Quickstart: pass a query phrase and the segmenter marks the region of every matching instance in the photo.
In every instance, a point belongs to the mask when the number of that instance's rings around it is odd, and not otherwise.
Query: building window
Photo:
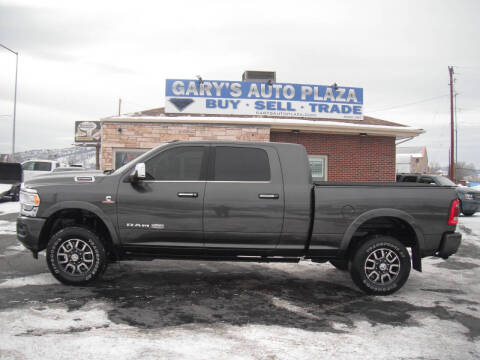
[[[315,181],[327,181],[327,156],[325,155],[311,155],[313,156],[308,156],[311,169],[312,173],[312,180]]]
[[[147,151],[148,150],[140,149],[115,149],[113,150],[114,154],[114,162],[115,166],[114,169],[117,169],[136,158]]]

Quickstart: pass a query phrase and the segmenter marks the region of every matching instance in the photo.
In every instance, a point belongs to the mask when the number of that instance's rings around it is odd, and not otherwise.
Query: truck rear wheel
[[[93,281],[99,277],[105,270],[107,263],[105,247],[97,235],[89,229],[77,226],[62,229],[52,236],[49,241],[47,248],[47,263],[50,270],[54,277],[64,284],[73,285],[84,285]]]
[[[387,236],[377,236],[368,240],[357,248],[350,261],[350,273],[353,281],[359,288],[368,294],[377,295],[386,295],[394,293],[402,287],[407,280],[411,269],[411,261],[409,253],[403,244],[393,237]]]

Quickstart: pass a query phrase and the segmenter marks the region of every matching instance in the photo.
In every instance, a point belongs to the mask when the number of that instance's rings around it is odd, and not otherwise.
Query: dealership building
[[[166,92],[165,107],[101,119],[100,167],[104,170],[117,168],[138,155],[160,144],[174,140],[196,141],[200,140],[231,141],[290,142],[304,145],[308,153],[314,179],[320,181],[395,181],[396,153],[396,142],[418,136],[423,130],[363,115],[363,89],[350,87],[291,84],[280,84],[275,81],[275,73],[255,72],[245,72],[242,81],[172,80],[166,80]]]

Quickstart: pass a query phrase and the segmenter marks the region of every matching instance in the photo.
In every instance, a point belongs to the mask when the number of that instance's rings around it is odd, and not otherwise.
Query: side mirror
[[[17,184],[23,182],[23,171],[22,167],[20,163],[0,163],[0,183],[7,184]]]
[[[146,177],[146,172],[145,163],[137,163],[134,170],[130,176],[130,180],[133,182],[136,182],[140,180],[144,180]]]

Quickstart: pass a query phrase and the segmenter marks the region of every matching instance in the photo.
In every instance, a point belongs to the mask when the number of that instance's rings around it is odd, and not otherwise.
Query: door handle
[[[261,199],[279,199],[279,194],[260,194],[257,196]]]
[[[196,198],[198,197],[198,193],[196,192],[178,192],[177,195],[179,197],[185,197]]]

